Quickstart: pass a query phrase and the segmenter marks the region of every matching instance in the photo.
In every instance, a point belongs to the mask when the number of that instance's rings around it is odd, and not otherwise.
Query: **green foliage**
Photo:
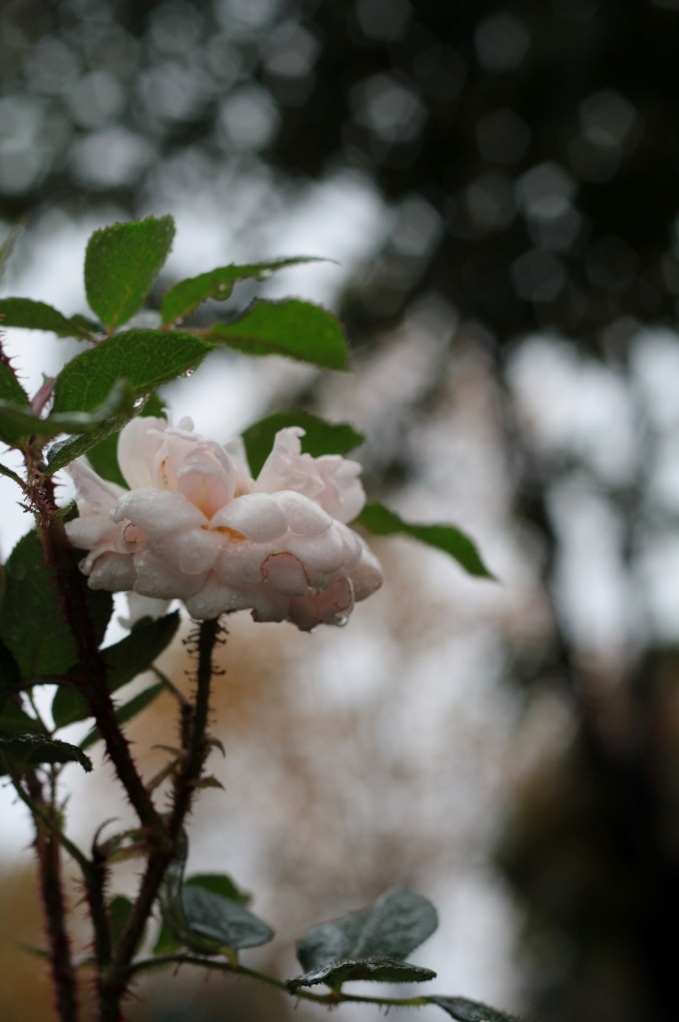
[[[87,451],[87,458],[96,473],[102,478],[127,488],[127,484],[119,468],[117,456],[117,450],[119,430],[111,433],[100,442]],[[142,416],[163,417],[166,406],[157,394],[152,393],[139,413]]]
[[[348,353],[346,341],[340,324],[336,317],[321,307],[296,299],[289,299],[279,302],[255,301],[241,318],[231,323],[214,325],[205,335],[211,341],[220,341],[225,345],[252,356],[281,355],[329,369],[347,369]]]
[[[9,360],[0,349],[0,400],[3,402],[10,402],[16,405],[25,406],[29,406],[29,398],[18,380]],[[2,322],[0,319],[0,326]]]
[[[4,588],[0,605],[0,637],[13,656],[25,679],[34,680],[40,675],[63,675],[77,659],[75,644],[70,630],[62,615],[60,601],[50,569],[45,562],[44,553],[36,533],[32,532],[22,538],[12,552],[5,567]],[[85,598],[97,632],[102,638],[112,611],[112,598],[110,593],[85,589]]]
[[[115,711],[115,716],[118,726],[122,727],[150,705],[167,687],[160,681],[139,693]],[[81,749],[86,749],[102,738],[99,730],[96,726],[88,734],[80,744]]]
[[[68,363],[57,377],[54,390],[54,412],[87,411],[101,404],[117,379],[128,380],[136,398],[146,397],[150,392],[197,366],[211,349],[210,345],[192,335],[175,331],[133,329],[112,336],[96,347],[83,352]]]
[[[435,995],[430,998],[431,1002],[436,1004],[459,1022],[521,1022],[517,1017],[491,1008],[481,1003],[461,997],[444,997]]]
[[[68,318],[47,303],[19,297],[0,298],[0,317],[4,326],[40,330],[55,333],[58,337],[84,339],[90,339],[92,334],[91,325],[81,317]]]
[[[271,451],[276,433],[281,429],[292,426],[299,426],[305,430],[305,435],[302,439],[302,450],[315,457],[327,454],[346,454],[364,442],[365,438],[350,425],[346,423],[333,424],[308,413],[298,412],[283,412],[270,415],[249,427],[242,434],[252,475],[256,478]]]
[[[81,749],[68,743],[32,733],[26,734],[19,734],[11,732],[0,732],[0,774],[21,773],[43,764],[77,762],[88,772],[92,770],[91,762]]]
[[[0,699],[7,694],[17,692],[22,688],[22,681],[21,672],[16,660],[2,639],[0,637]]]
[[[110,901],[107,907],[108,911],[110,935],[112,944],[114,948],[121,937],[133,908],[133,902],[125,896],[121,895],[115,895]]]
[[[102,425],[122,418],[126,421],[133,416],[134,408],[134,395],[131,389],[123,379],[115,382],[103,402],[90,412],[55,412],[44,419],[34,414],[29,407],[0,400],[0,439],[10,445],[22,437],[33,435],[46,439],[51,438],[66,432],[81,434],[92,434],[99,430]]]
[[[298,264],[317,261],[314,257],[291,257],[272,261],[247,265],[230,265],[216,269],[182,281],[173,286],[162,299],[161,308],[163,324],[173,323],[189,314],[205,301],[211,298],[222,301],[229,298],[236,282],[247,279],[253,279],[260,282],[266,279],[277,270]]]
[[[243,896],[227,877],[220,878],[220,884],[216,884],[214,875],[210,875],[206,884],[201,876],[193,877],[193,882],[182,882],[188,847],[187,839],[184,834],[179,844],[179,854],[167,871],[160,897],[160,902],[164,926],[154,950],[154,954],[164,954],[176,949],[177,944],[197,953],[207,955],[224,954],[232,959],[238,950],[261,945],[271,940],[274,934],[269,926],[246,909]],[[236,899],[230,896],[231,891],[236,894]]]
[[[46,731],[39,721],[25,712],[22,707],[12,700],[7,700],[0,704],[0,731],[8,732],[29,733],[43,733]]]
[[[453,526],[436,524],[431,525],[408,523],[378,502],[366,505],[353,524],[359,524],[372,534],[378,536],[401,534],[448,553],[452,557],[471,575],[491,579],[496,578],[485,566],[475,545],[469,537]]]
[[[159,219],[150,217],[142,221],[118,224],[96,231],[88,242],[85,260],[85,285],[87,298],[91,308],[111,332],[126,322],[140,309],[169,254],[175,231],[173,217],[165,216]]]
[[[342,959],[309,971],[302,976],[289,980],[287,984],[290,991],[294,992],[302,987],[309,987],[323,983],[335,990],[339,989],[344,982],[364,980],[387,983],[404,983],[425,982],[435,978],[437,973],[429,969],[386,957],[368,956],[360,959]]]
[[[290,990],[323,982],[337,990],[348,979],[367,979],[383,982],[416,982],[431,979],[436,975],[429,970],[403,963],[405,958],[435,931],[439,923],[435,907],[424,897],[407,889],[396,888],[387,892],[371,905],[341,918],[324,923],[309,930],[297,944],[297,956],[306,973],[288,982]]]
[[[178,611],[156,620],[145,618],[138,622],[127,636],[115,644],[103,650],[102,654],[107,673],[107,687],[112,693],[135,678],[150,667],[155,659],[168,647],[179,627],[180,617]],[[69,686],[60,686],[55,694],[52,705],[52,713],[55,725],[59,728],[91,716],[91,712],[85,699],[77,690]],[[127,720],[146,705],[141,698],[151,690],[134,698],[141,701],[136,709],[127,704],[130,710]],[[77,677],[79,668],[75,664],[68,673]],[[127,707],[122,707],[118,712],[123,713]],[[162,683],[155,695],[163,688]],[[92,740],[98,738],[98,733]]]

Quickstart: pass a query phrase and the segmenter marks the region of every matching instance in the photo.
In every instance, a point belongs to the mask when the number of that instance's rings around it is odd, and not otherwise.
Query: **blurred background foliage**
[[[260,236],[277,210],[301,196],[308,182],[360,182],[382,213],[365,219],[364,253],[337,298],[361,374],[356,381],[283,376],[269,399],[354,421],[372,434],[363,456],[370,488],[429,521],[454,517],[478,537],[505,590],[485,597],[406,545],[382,545],[392,593],[350,625],[363,642],[343,668],[360,681],[338,700],[334,637],[322,649],[319,665],[297,682],[297,637],[242,632],[244,689],[233,690],[227,716],[234,758],[251,768],[250,744],[267,751],[258,808],[269,822],[260,857],[273,914],[303,925],[373,896],[388,881],[407,881],[431,896],[495,850],[497,895],[520,930],[511,981],[497,989],[531,1017],[556,1022],[670,1022],[677,1017],[675,966],[679,935],[679,662],[679,401],[678,75],[679,0],[265,0],[64,0],[5,0],[0,6],[0,218],[46,224],[55,209],[62,219],[164,212],[205,193],[224,216],[237,209],[240,237]],[[264,1017],[274,1009],[243,990],[227,1009],[214,980],[182,1001],[158,982],[155,1019]],[[228,790],[232,810],[257,830],[252,795]],[[467,994],[493,1000],[486,973]],[[273,660],[287,680],[267,685]],[[256,197],[242,206],[243,181]]]

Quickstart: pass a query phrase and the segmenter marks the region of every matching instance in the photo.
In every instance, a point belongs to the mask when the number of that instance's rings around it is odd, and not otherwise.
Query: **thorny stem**
[[[130,974],[157,969],[165,966],[186,964],[199,965],[211,970],[254,979],[281,990],[296,998],[310,1001],[328,1006],[333,1006],[346,1002],[374,1004],[387,1007],[415,1007],[433,1003],[430,996],[419,996],[408,998],[397,998],[366,996],[350,994],[339,991],[326,994],[316,994],[302,987],[291,992],[286,982],[267,974],[246,967],[240,964],[232,964],[185,954],[172,954],[139,961],[130,966]]]
[[[185,757],[175,778],[172,805],[166,835],[169,840],[151,850],[135,903],[102,987],[101,1008],[101,1022],[118,1022],[120,1002],[131,977],[130,963],[135,953],[167,869],[176,853],[176,844],[191,808],[196,789],[209,748],[206,736],[209,708],[210,687],[213,671],[212,657],[222,630],[218,620],[200,622],[197,644],[198,661],[196,695],[188,724],[183,711],[182,724],[187,737]]]
[[[58,826],[57,821],[51,821],[49,828],[44,821],[43,814],[49,816],[54,810],[45,804],[42,786],[36,775],[32,773],[25,776],[30,798],[26,796],[24,800],[42,807],[43,813],[34,815],[36,833],[35,846],[39,863],[40,887],[45,913],[50,949],[50,961],[55,991],[57,1012],[60,1022],[78,1022],[79,1014],[76,979],[67,927],[67,913],[61,871],[60,843],[53,831]]]

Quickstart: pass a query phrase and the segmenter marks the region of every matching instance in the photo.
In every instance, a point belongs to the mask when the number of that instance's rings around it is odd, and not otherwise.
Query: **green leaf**
[[[192,883],[183,883],[184,868],[188,851],[188,842],[184,834],[179,846],[179,854],[168,869],[159,899],[164,923],[171,938],[194,952],[207,955],[224,954],[231,956],[239,949],[258,946],[271,940],[274,934],[270,927],[247,910],[242,903],[242,895],[237,901],[214,890],[214,884],[205,887],[197,876]],[[168,945],[167,935],[160,937],[153,953],[165,953]]]
[[[150,217],[142,221],[118,224],[96,231],[88,242],[85,260],[85,287],[89,305],[111,332],[126,322],[140,309],[169,254],[175,231],[174,221],[170,215],[158,219]]]
[[[51,332],[61,337],[83,339],[90,339],[93,332],[92,325],[81,317],[68,318],[50,305],[42,302],[20,297],[9,297],[0,300],[0,314],[4,326],[40,330]]]
[[[451,556],[471,575],[484,578],[495,579],[494,575],[486,568],[473,541],[465,534],[453,526],[434,524],[433,525],[408,523],[380,503],[372,503],[365,506],[361,513],[352,524],[359,524],[374,535],[383,536],[402,534],[443,551]]]
[[[273,272],[293,265],[321,260],[314,257],[291,257],[268,262],[246,265],[237,265],[231,264],[180,282],[173,286],[162,299],[161,310],[164,324],[173,323],[189,314],[211,297],[221,302],[229,298],[236,282],[246,279],[253,279],[259,282],[266,280]]]
[[[0,636],[15,658],[24,676],[64,673],[77,657],[74,640],[61,612],[60,602],[51,572],[45,562],[44,553],[35,531],[21,539],[12,552],[5,567],[4,589],[0,606]]]
[[[111,433],[100,442],[87,451],[87,457],[90,464],[100,477],[127,488],[128,485],[121,472],[118,464],[117,451],[119,434],[119,430]],[[144,417],[164,417],[166,405],[156,394],[151,394],[139,414]]]
[[[344,982],[363,980],[390,983],[403,983],[424,982],[436,978],[436,973],[429,969],[385,957],[371,956],[357,959],[339,959],[286,982],[291,993],[301,987],[313,986],[322,983],[338,990]]]
[[[108,905],[108,911],[111,942],[115,948],[127,924],[131,912],[134,906],[132,901],[124,895],[115,895],[110,901]]]
[[[401,961],[434,932],[438,925],[438,917],[434,906],[423,896],[404,888],[396,888],[385,893],[371,905],[341,918],[324,923],[309,930],[297,944],[297,956],[306,974],[315,973],[324,967],[341,963],[380,959]]]
[[[22,680],[20,668],[11,652],[0,637],[0,697],[9,693],[18,692],[22,686]]]
[[[0,438],[10,444],[22,436],[34,435],[48,439],[67,432],[81,434],[94,433],[104,423],[109,423],[111,419],[130,418],[134,411],[134,393],[124,380],[118,380],[113,386],[103,402],[90,412],[72,412],[53,413],[46,418],[42,418],[34,414],[29,407],[13,404],[0,400]]]
[[[491,1008],[481,1003],[461,997],[444,997],[435,995],[430,998],[431,1003],[438,1005],[452,1017],[460,1022],[521,1022],[516,1016]]]
[[[0,731],[7,732],[30,733],[44,733],[45,729],[38,720],[32,717],[21,708],[21,707],[11,700],[5,701],[0,710]]]
[[[348,360],[348,349],[340,323],[334,315],[321,307],[296,299],[290,299],[279,302],[255,301],[240,319],[227,324],[216,324],[203,334],[209,341],[218,342],[252,356],[281,355],[329,369],[346,369]]]
[[[305,435],[302,439],[302,450],[315,458],[327,454],[346,454],[364,442],[366,438],[347,423],[330,423],[309,413],[299,412],[282,412],[272,414],[249,427],[242,433],[251,472],[256,479],[272,449],[276,434],[282,429],[297,425],[305,430]]]
[[[126,703],[116,709],[115,716],[118,725],[122,727],[150,705],[162,692],[166,690],[166,686],[161,682],[153,685],[139,693]],[[101,738],[100,730],[96,726],[88,734],[79,745],[83,749],[87,749]]]
[[[176,633],[180,622],[180,616],[178,611],[156,620],[145,618],[138,622],[127,636],[115,644],[104,649],[102,653],[107,672],[107,688],[113,693],[149,668],[153,662],[169,645]],[[91,716],[91,712],[85,699],[77,690],[69,686],[62,685],[56,691],[52,705],[52,713],[55,726],[60,728]],[[78,676],[77,664],[66,673],[72,676]],[[122,712],[126,707],[122,707],[118,712]]]
[[[244,907],[248,907],[252,900],[252,895],[241,890],[228,875],[207,873],[194,875],[184,881],[184,887],[198,886],[216,895],[234,902]]]
[[[0,400],[12,403],[16,405],[30,406],[29,397],[20,384],[10,360],[4,353],[0,342]],[[0,317],[0,326],[2,325],[2,321]]]
[[[88,772],[92,770],[91,761],[79,748],[68,743],[33,734],[17,734],[10,732],[0,733],[0,772],[5,773],[26,771],[42,764],[77,762]]]
[[[95,348],[86,350],[69,362],[60,373],[55,383],[54,412],[89,411],[104,401],[115,381],[125,378],[133,390],[135,397],[145,397],[160,386],[197,367],[214,346],[187,333],[171,331],[133,329],[115,335],[105,340]]]

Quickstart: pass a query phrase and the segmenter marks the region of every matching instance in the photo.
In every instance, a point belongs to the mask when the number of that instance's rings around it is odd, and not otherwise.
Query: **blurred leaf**
[[[240,319],[227,324],[216,324],[204,334],[209,341],[217,341],[251,356],[281,355],[329,369],[346,369],[348,360],[348,349],[340,323],[334,315],[321,307],[296,299],[289,299],[281,302],[255,301]]]
[[[107,680],[109,691],[113,692],[149,668],[155,659],[169,646],[176,634],[180,623],[179,610],[157,619],[144,618],[137,622],[129,634],[117,643],[106,648],[103,653],[107,669]]]
[[[20,668],[11,652],[0,637],[0,696],[5,694],[19,691],[22,686],[22,678]]]
[[[370,956],[364,958],[350,959],[339,959],[286,982],[291,993],[303,986],[311,986],[324,983],[334,989],[339,989],[344,982],[363,980],[390,983],[403,983],[424,982],[436,978],[436,973],[429,969],[386,957]]]
[[[462,997],[445,997],[434,995],[429,999],[459,1022],[521,1022],[517,1017],[491,1008],[479,1002],[469,1000]]]
[[[154,390],[197,366],[214,346],[189,334],[173,331],[133,329],[112,336],[94,348],[86,350],[66,364],[56,379],[54,391],[54,412],[88,411],[102,404],[116,380],[124,379],[129,383],[136,397],[144,397]]]
[[[87,451],[87,457],[90,464],[100,477],[127,488],[129,487],[121,472],[118,464],[117,453],[118,440],[120,430],[111,433],[100,442]],[[162,417],[166,407],[165,403],[155,394],[151,394],[140,413],[141,416]]]
[[[110,901],[108,905],[108,911],[111,942],[114,949],[121,937],[133,908],[133,902],[125,896],[121,895],[115,895]]]
[[[228,299],[236,282],[246,279],[253,279],[260,282],[266,280],[273,272],[293,265],[321,260],[315,257],[291,257],[261,263],[246,265],[228,265],[179,282],[170,289],[162,299],[161,310],[164,324],[173,323],[189,314],[202,303],[211,298],[221,301]]]
[[[92,770],[91,761],[79,748],[68,743],[33,734],[0,733],[0,772],[7,773],[11,771],[22,772],[42,764],[77,762],[88,772]]]
[[[310,414],[301,412],[283,412],[272,414],[249,427],[242,434],[252,475],[256,478],[272,449],[275,436],[279,430],[292,426],[299,426],[305,430],[305,436],[301,439],[302,450],[315,458],[327,454],[346,454],[364,442],[365,437],[346,423],[331,423]]]
[[[18,705],[13,700],[6,700],[0,709],[0,731],[7,732],[30,733],[45,733],[45,729],[39,721],[28,714]]]
[[[184,887],[198,886],[212,893],[246,907],[252,902],[252,895],[241,890],[227,874],[197,874],[184,881]]]
[[[11,226],[9,231],[0,244],[0,280],[4,275],[4,273],[13,253],[14,246],[23,229],[22,224],[16,223]]]
[[[175,231],[174,220],[170,215],[157,219],[149,216],[146,220],[113,225],[97,231],[89,238],[85,260],[85,284],[87,299],[91,308],[111,332],[127,321],[140,309],[169,254]]]
[[[398,887],[383,894],[366,908],[312,928],[298,943],[298,958],[306,974],[288,982],[293,986],[325,982],[332,986],[340,984],[347,978],[368,978],[390,983],[395,960],[399,964],[424,940],[433,934],[439,924],[439,918],[432,902],[404,887]],[[420,975],[420,979],[432,979],[429,970],[423,970],[427,975]],[[363,968],[369,975],[359,977],[356,973]]]
[[[77,657],[74,640],[61,612],[60,602],[51,572],[45,562],[43,549],[34,530],[22,538],[12,552],[5,567],[3,592],[0,604],[0,636],[15,658],[24,676],[65,672]]]
[[[175,635],[180,623],[180,615],[177,611],[156,620],[145,618],[138,622],[127,636],[115,644],[103,650],[102,654],[107,670],[107,687],[112,693],[149,668],[153,662],[169,645]],[[52,713],[55,725],[60,728],[91,716],[89,707],[84,697],[74,688],[62,684],[57,690],[52,703]],[[151,691],[157,689],[156,695],[164,687],[161,683],[136,697],[127,704],[132,714],[144,708],[145,703],[135,710],[130,705]],[[77,664],[67,673],[77,676],[78,670]],[[121,713],[127,708],[123,706],[116,712]]]
[[[270,927],[247,910],[242,903],[242,897],[236,900],[215,891],[212,884],[203,886],[196,877],[192,884],[183,884],[183,875],[188,849],[188,842],[184,834],[179,846],[179,854],[168,869],[159,900],[165,926],[171,938],[195,953],[211,955],[232,953],[242,948],[258,946],[271,940],[274,934]],[[168,949],[168,938],[162,932],[153,953],[165,953]]]
[[[166,689],[164,683],[156,683],[139,693],[126,703],[116,709],[115,715],[118,725],[122,727],[146,708]],[[96,726],[88,734],[80,744],[81,749],[86,749],[102,738],[99,730]]]
[[[50,305],[43,302],[21,297],[0,298],[0,315],[4,326],[40,330],[54,333],[58,336],[66,338],[89,339],[93,331],[90,322],[80,317],[68,318]]]
[[[486,568],[473,541],[465,534],[453,526],[436,524],[432,525],[408,523],[379,502],[366,505],[353,524],[359,524],[375,536],[384,536],[402,534],[448,553],[471,575],[495,580],[495,576]]]
[[[103,424],[116,417],[130,418],[134,411],[134,394],[125,380],[117,380],[101,405],[88,412],[72,412],[53,413],[45,418],[38,417],[27,407],[0,400],[0,438],[10,444],[23,436],[35,435],[48,439],[67,432],[81,434],[93,433]]]

